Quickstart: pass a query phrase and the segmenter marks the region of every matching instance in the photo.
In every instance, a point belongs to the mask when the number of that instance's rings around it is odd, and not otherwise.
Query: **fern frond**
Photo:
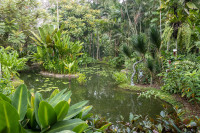
[[[157,28],[156,27],[152,27],[150,33],[150,39],[152,43],[156,48],[159,52],[161,45],[161,39],[160,34]]]
[[[147,44],[145,38],[146,37],[142,34],[138,35],[135,39],[133,36],[132,41],[134,50],[135,50],[141,54],[145,55],[145,54],[147,51]]]
[[[123,45],[123,52],[127,57],[131,58],[131,54],[132,54],[129,47],[127,45]]]

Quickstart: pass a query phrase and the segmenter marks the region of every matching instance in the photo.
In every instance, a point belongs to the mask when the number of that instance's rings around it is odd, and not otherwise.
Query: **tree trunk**
[[[116,50],[117,49],[116,46],[117,48],[116,44],[117,46],[116,40],[115,38],[115,43],[114,47],[115,57],[117,56],[116,53],[117,55]]]
[[[136,73],[136,69],[135,68],[137,64],[143,61],[143,59],[139,61],[138,61],[133,64],[133,72],[131,78],[131,86],[134,86],[135,85],[133,79]]]
[[[95,57],[94,52],[95,48],[94,43],[94,38],[93,41],[93,60]]]
[[[58,29],[59,31],[59,11],[58,4],[58,0],[57,1],[57,19]]]
[[[161,9],[161,0],[160,1],[160,36],[162,39],[162,19],[161,21],[162,17],[162,16],[161,12],[162,14]]]
[[[1,62],[0,65],[0,79],[2,76],[1,66]]]
[[[91,53],[92,41],[93,43],[92,38],[92,34],[91,32],[91,37],[89,49],[89,54],[91,57]]]
[[[154,73],[150,72],[151,78],[150,85],[154,84],[153,83],[153,74]]]
[[[99,55],[99,35],[97,30],[97,49],[96,58],[98,61]]]

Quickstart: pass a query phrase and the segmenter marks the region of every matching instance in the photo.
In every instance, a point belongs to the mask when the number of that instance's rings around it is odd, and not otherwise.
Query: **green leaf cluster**
[[[8,97],[0,93],[0,125],[1,123],[0,130],[1,133],[11,133],[16,132],[14,133],[35,132],[42,132],[53,133],[68,130],[80,133],[87,129],[88,125],[85,120],[89,117],[88,113],[92,108],[92,106],[85,106],[89,101],[83,101],[70,106],[70,101],[71,91],[66,92],[66,89],[61,91],[57,91],[53,92],[50,98],[43,99],[40,93],[33,94],[28,91],[26,85],[20,85],[16,90],[16,91],[11,99]]]

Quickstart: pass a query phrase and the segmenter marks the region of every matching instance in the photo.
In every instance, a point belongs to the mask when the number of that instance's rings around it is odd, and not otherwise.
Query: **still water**
[[[25,73],[20,73],[20,77],[25,83],[29,89],[34,89],[34,91],[40,91],[44,98],[49,96],[55,88],[63,89],[68,88],[72,93],[71,100],[72,98],[72,104],[84,100],[89,100],[89,105],[93,105],[92,114],[99,115],[108,119],[113,122],[120,120],[120,116],[124,116],[124,119],[128,121],[129,115],[131,113],[135,114],[148,115],[151,117],[155,118],[155,116],[159,114],[162,109],[163,111],[163,102],[158,99],[147,99],[143,97],[138,99],[138,94],[127,91],[120,89],[114,84],[114,80],[112,78],[112,74],[114,70],[106,66],[94,66],[96,67],[91,67],[80,69],[81,73],[85,73],[87,77],[87,81],[84,85],[80,85],[76,79],[60,79],[41,76],[40,74],[35,72]]]

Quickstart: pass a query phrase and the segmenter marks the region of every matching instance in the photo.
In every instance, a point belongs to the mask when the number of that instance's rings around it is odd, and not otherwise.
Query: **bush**
[[[128,81],[126,74],[122,72],[114,72],[112,76],[116,83],[116,84],[127,83]]]
[[[27,59],[25,58],[18,58],[19,56],[17,52],[9,47],[8,46],[5,50],[3,47],[0,47],[0,61],[1,65],[0,86],[0,92],[1,92],[7,95],[11,93],[12,91],[12,89],[14,89],[11,83],[12,81],[12,79],[16,78],[18,74],[17,71],[22,70],[25,66]]]
[[[34,37],[31,38],[36,42],[37,46],[37,52],[33,55],[33,59],[39,62],[44,68],[47,71],[55,73],[62,73],[60,74],[67,73],[76,73],[78,68],[78,57],[83,54],[80,52],[82,49],[82,43],[78,41],[74,42],[71,41],[69,36],[62,32],[62,28],[61,30],[54,29],[53,25],[46,25],[44,26],[39,28],[39,30],[40,36],[39,36],[34,33],[33,32]]]
[[[191,101],[195,101],[199,102],[200,100],[200,65],[189,61],[177,61],[173,63],[172,63],[167,71],[168,72],[164,72],[159,76],[163,76],[164,85],[163,85],[162,89],[170,92],[173,93],[181,94],[182,97],[185,97]]]

